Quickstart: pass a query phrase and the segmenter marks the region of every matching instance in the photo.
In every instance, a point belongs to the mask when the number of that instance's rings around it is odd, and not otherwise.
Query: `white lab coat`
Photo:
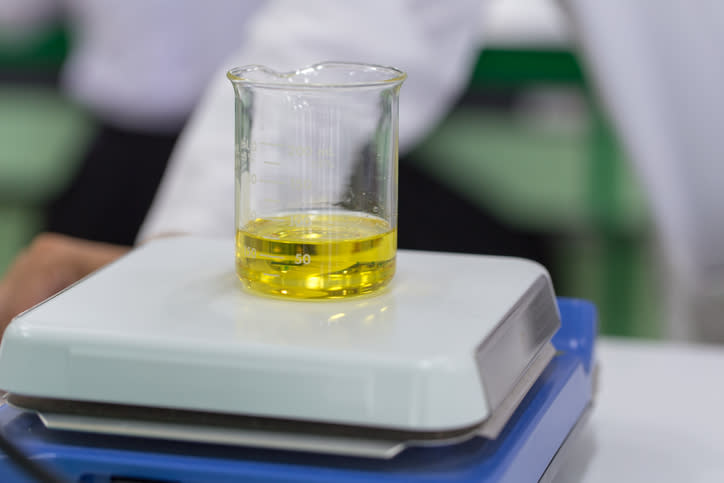
[[[428,133],[447,111],[466,85],[479,50],[480,0],[460,0],[445,2],[433,0],[367,0],[363,2],[349,2],[320,0],[294,1],[267,1],[247,25],[248,31],[240,48],[217,72],[176,147],[156,199],[139,234],[140,241],[163,233],[182,232],[216,236],[232,236],[234,230],[233,219],[234,179],[233,89],[224,74],[230,67],[249,64],[262,64],[277,70],[291,70],[324,60],[356,61],[395,66],[407,72],[408,78],[402,88],[400,99],[400,149],[406,150]]]
[[[209,1],[145,0],[3,0],[0,4],[0,31],[19,36],[25,31],[40,27],[55,16],[64,15],[71,24],[72,48],[61,72],[61,83],[64,91],[105,123],[134,131],[159,132],[178,130],[191,112],[218,65],[242,44],[247,25],[262,4],[262,0],[215,0]]]
[[[233,143],[233,90],[224,73],[233,66],[258,63],[279,70],[290,70],[329,59],[391,65],[405,70],[409,76],[402,90],[400,105],[400,145],[403,152],[425,135],[444,115],[465,86],[478,53],[482,0],[376,0],[354,1],[318,0],[215,0],[211,1],[143,0],[4,0],[0,6],[0,26],[21,27],[42,21],[58,10],[65,10],[74,26],[75,42],[61,79],[66,91],[107,123],[136,131],[161,131],[177,128],[206,92],[179,140],[153,206],[139,234],[140,240],[166,232],[184,232],[202,235],[228,235],[233,233],[234,148]]]
[[[223,73],[232,66],[259,63],[282,71],[324,60],[349,60],[398,66],[409,74],[400,100],[400,146],[403,151],[427,133],[445,112],[465,84],[478,49],[481,0],[370,0],[362,1],[220,0],[182,3],[172,0],[66,0],[83,35],[64,74],[65,83],[76,98],[126,126],[156,128],[177,122],[190,110],[213,69],[217,70],[173,154],[165,179],[138,238],[143,239],[169,231],[228,236],[233,232],[233,92]],[[719,50],[724,43],[724,1],[682,2],[678,0],[564,0],[595,81],[645,186],[674,280],[669,300],[682,299],[672,313],[674,335],[702,338],[683,307],[710,307],[707,325],[724,339],[724,326],[718,318],[724,303],[724,113],[724,99],[719,85],[724,77],[724,67]],[[4,0],[0,5],[0,19],[27,23],[58,0]],[[120,42],[137,44],[134,55],[114,55]],[[155,22],[163,22],[164,35],[153,35]],[[183,48],[166,49],[174,37]]]
[[[717,0],[686,2],[675,0],[565,0],[564,4],[570,15],[595,83],[646,189],[671,275],[667,299],[672,305],[670,312],[672,336],[724,341],[724,158],[724,59],[721,51],[724,44],[724,2]]]

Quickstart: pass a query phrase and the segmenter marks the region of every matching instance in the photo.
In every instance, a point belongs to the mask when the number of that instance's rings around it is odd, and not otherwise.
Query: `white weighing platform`
[[[524,259],[401,251],[398,255],[398,273],[386,290],[374,296],[314,302],[256,296],[243,289],[233,270],[233,244],[226,240],[180,237],[153,241],[17,317],[7,329],[0,352],[0,386],[12,394],[65,402],[110,404],[184,411],[342,425],[398,432],[398,438],[379,438],[379,431],[343,442],[310,434],[266,432],[261,442],[257,431],[230,432],[200,425],[198,417],[183,427],[161,423],[150,432],[148,424],[132,424],[124,417],[114,426],[90,416],[67,416],[45,409],[42,415],[47,426],[62,429],[79,428],[139,436],[161,435],[173,439],[258,445],[391,458],[409,443],[462,440],[477,434],[495,439],[523,397],[556,354],[550,340],[561,324],[549,276],[542,266]]]

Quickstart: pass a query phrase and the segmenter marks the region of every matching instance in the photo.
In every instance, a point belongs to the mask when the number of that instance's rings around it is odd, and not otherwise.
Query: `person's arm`
[[[77,281],[97,269],[125,254],[131,248],[103,243],[89,241],[56,234],[47,233],[37,236],[28,248],[18,255],[0,283],[0,335],[13,317]]]
[[[250,23],[241,49],[215,76],[201,103],[190,120],[171,159],[163,182],[139,236],[140,240],[165,232],[186,232],[216,236],[233,234],[234,155],[233,115],[234,101],[233,89],[225,76],[226,69],[239,65],[262,64],[280,71],[291,70],[322,61],[355,61],[395,66],[407,72],[408,76],[400,95],[400,149],[404,152],[421,139],[448,111],[467,83],[479,50],[479,28],[483,3],[479,0],[460,0],[452,2],[425,0],[346,2],[319,1],[293,2],[280,0],[267,2]]]

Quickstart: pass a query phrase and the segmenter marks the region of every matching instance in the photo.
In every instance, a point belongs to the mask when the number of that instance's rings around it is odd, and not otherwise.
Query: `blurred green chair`
[[[94,126],[82,110],[66,99],[52,86],[44,86],[40,83],[23,83],[0,80],[0,184],[0,275],[4,273],[14,256],[43,226],[43,207],[65,187],[76,169],[82,152],[92,137]],[[0,72],[6,72],[8,78],[42,76],[57,70],[68,48],[68,37],[62,29],[54,27],[19,42],[0,43]]]
[[[655,263],[652,259],[649,220],[641,191],[587,83],[575,55],[564,50],[487,49],[481,54],[469,88],[471,93],[478,91],[567,87],[579,90],[587,106],[584,123],[522,117],[500,110],[483,109],[474,105],[462,104],[414,154],[423,169],[469,200],[482,206],[511,225],[552,235],[556,241],[555,268],[561,286],[556,287],[558,294],[592,299],[599,306],[602,332],[615,335],[660,336],[657,294],[653,284]]]

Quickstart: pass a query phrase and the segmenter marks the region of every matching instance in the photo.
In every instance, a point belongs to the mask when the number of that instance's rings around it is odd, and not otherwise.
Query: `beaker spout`
[[[261,87],[282,88],[302,88],[357,87],[370,86],[388,87],[392,85],[401,84],[406,78],[406,74],[399,69],[377,65],[342,62],[323,62],[292,71],[280,72],[262,65],[250,65],[234,68],[228,71],[227,76],[233,83],[255,84]]]

